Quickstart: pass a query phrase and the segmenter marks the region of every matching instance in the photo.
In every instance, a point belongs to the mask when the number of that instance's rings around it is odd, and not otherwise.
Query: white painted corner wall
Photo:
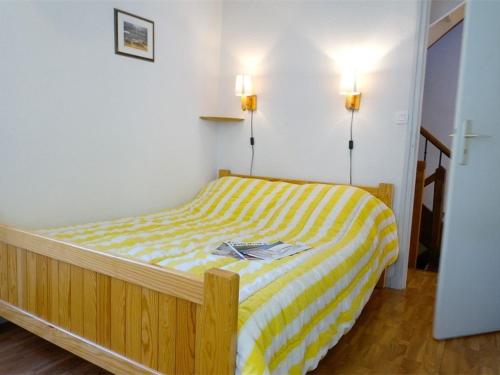
[[[409,239],[408,218],[412,213],[403,206],[413,196],[413,185],[406,189],[408,173],[415,173],[414,166],[407,164],[411,139],[415,151],[415,125],[420,117],[415,103],[416,65],[422,31],[420,27],[422,12],[427,10],[420,1],[411,1],[291,2],[230,2],[224,3],[222,22],[220,96],[220,113],[242,116],[238,99],[234,94],[234,76],[240,72],[252,74],[259,107],[254,115],[255,143],[255,174],[347,183],[349,174],[349,157],[348,148],[350,113],[344,108],[344,99],[339,93],[340,74],[338,64],[344,52],[356,48],[361,50],[364,72],[360,76],[359,88],[362,92],[361,107],[354,119],[353,184],[376,185],[382,181],[395,184],[394,208],[400,225],[401,257],[395,269],[396,279],[390,285],[403,288],[406,275],[407,252]],[[249,114],[245,112],[246,122],[234,124],[220,124],[218,131],[218,167],[244,173],[249,173],[250,157],[249,135],[250,131]],[[410,114],[411,124],[395,125],[395,112],[417,110]]]
[[[179,204],[191,198],[202,186],[216,176],[216,141],[215,126],[198,119],[199,114],[208,112],[216,106],[218,85],[220,46],[221,3],[201,1],[191,2],[118,1],[22,2],[7,1],[0,4],[0,22],[5,32],[0,37],[0,48],[3,52],[0,61],[0,222],[31,228],[64,225],[129,216],[159,210]],[[114,55],[114,7],[154,20],[156,32],[156,59],[155,63]]]

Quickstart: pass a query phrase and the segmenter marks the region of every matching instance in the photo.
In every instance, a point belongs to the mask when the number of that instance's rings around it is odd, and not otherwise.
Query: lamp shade
[[[253,89],[251,75],[239,74],[236,76],[235,91],[235,95],[238,96],[248,96],[253,95]]]
[[[353,71],[348,71],[350,72],[345,72],[341,75],[340,88],[340,94],[344,95],[348,95],[359,94],[360,92],[358,91],[357,82],[357,76],[355,72]]]

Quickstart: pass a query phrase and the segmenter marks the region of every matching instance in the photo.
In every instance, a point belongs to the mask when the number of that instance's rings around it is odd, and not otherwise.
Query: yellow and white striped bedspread
[[[45,235],[125,257],[199,274],[210,268],[217,267],[240,273],[240,295],[237,358],[237,373],[250,374],[301,374],[316,367],[319,361],[352,326],[368,299],[383,269],[395,261],[398,254],[397,229],[393,212],[377,198],[359,188],[318,184],[299,185],[245,178],[225,177],[212,182],[190,202],[178,208],[144,216],[42,231]],[[306,243],[314,249],[276,261],[244,261],[210,254],[220,243],[227,240],[248,241],[283,241],[293,243]]]

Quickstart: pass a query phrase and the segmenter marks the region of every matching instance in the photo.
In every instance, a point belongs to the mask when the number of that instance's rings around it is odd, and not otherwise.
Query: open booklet
[[[248,243],[228,241],[229,242],[224,242],[212,253],[217,255],[230,256],[240,259],[277,260],[310,249],[310,247],[304,244],[288,244],[281,241],[273,243],[256,242],[252,243]]]

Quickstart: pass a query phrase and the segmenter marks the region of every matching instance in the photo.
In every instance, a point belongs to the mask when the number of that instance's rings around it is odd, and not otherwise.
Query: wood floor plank
[[[312,374],[362,373],[366,374],[389,373],[414,374],[459,374],[500,373],[500,351],[496,344],[500,342],[500,333],[441,341],[435,340],[432,336],[432,324],[436,284],[436,273],[413,270],[409,270],[407,289],[403,291],[384,289],[377,289],[368,303],[358,321],[354,326],[326,356]]]
[[[107,375],[107,372],[42,339],[18,327],[11,323],[0,324],[0,374],[41,374],[45,375],[64,374],[78,374]]]

